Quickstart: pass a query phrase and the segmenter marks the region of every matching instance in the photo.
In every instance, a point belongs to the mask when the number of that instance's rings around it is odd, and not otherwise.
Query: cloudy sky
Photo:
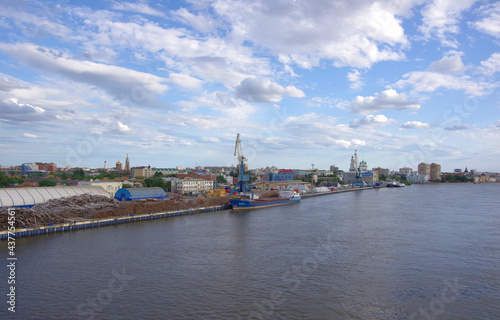
[[[370,168],[380,166],[395,169],[407,166],[416,168],[419,162],[440,163],[444,172],[466,167],[486,171],[500,171],[500,2],[466,0],[404,1],[324,0],[207,0],[122,2],[113,0],[95,1],[70,1],[2,0],[0,5],[0,165],[6,166],[35,161],[56,162],[60,167],[71,166],[101,167],[106,159],[109,166],[129,154],[132,166],[149,164],[158,167],[235,164],[234,145],[237,132],[242,136],[244,153],[251,168],[274,165],[280,168],[328,168],[332,164],[346,170],[355,148]]]

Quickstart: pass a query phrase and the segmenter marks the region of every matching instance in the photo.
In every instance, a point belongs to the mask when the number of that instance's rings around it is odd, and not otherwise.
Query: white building
[[[419,174],[416,172],[414,172],[408,175],[407,176],[407,181],[413,183],[424,183],[429,181],[429,175],[423,174]]]
[[[184,194],[185,193],[201,193],[206,192],[213,189],[213,183],[211,180],[186,178],[184,179],[173,179],[171,183],[172,183],[172,191],[178,193]]]
[[[114,198],[114,196],[117,190],[118,190],[123,187],[123,182],[119,181],[101,181],[97,180],[95,181],[91,181],[89,184],[92,186],[101,186],[106,192],[109,196],[110,198]]]

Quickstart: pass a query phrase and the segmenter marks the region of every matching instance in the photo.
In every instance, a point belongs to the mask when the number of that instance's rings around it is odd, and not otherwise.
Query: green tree
[[[17,184],[24,183],[24,180],[16,177],[10,177],[1,172],[0,173],[0,187],[2,188],[8,185],[13,184]]]
[[[73,172],[72,179],[75,180],[83,180],[84,178],[84,173],[83,169],[77,169]]]
[[[160,171],[156,171],[154,175],[154,177],[161,177],[159,178],[163,177],[163,173]]]
[[[227,179],[222,175],[218,175],[217,178],[217,182],[220,183],[227,183]]]
[[[146,187],[159,187],[163,189],[165,189],[167,188],[167,184],[162,178],[156,177],[151,177],[153,178],[148,178],[144,179],[143,184]]]
[[[63,172],[61,175],[61,179],[63,180],[67,180],[68,178],[68,176],[66,172]]]
[[[50,179],[44,179],[40,181],[39,186],[42,187],[49,187],[56,186],[57,182],[55,179],[54,179],[48,178]]]

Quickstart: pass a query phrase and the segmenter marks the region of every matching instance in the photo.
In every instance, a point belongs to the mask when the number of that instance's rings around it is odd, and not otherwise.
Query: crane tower
[[[236,155],[239,162],[239,170],[238,181],[236,185],[230,190],[231,194],[234,192],[243,193],[245,198],[248,191],[251,195],[252,199],[254,196],[253,192],[247,182],[249,181],[249,176],[245,175],[244,166],[244,162],[248,160],[243,156],[241,141],[240,139],[240,135],[238,132],[236,139],[234,155]]]

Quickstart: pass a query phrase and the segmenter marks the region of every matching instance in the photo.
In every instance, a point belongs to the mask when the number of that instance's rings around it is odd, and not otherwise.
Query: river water
[[[8,312],[6,302],[8,267],[1,268],[3,304],[0,308],[0,319],[496,319],[500,318],[500,184],[458,185],[414,185],[406,188],[370,190],[303,199],[300,204],[235,213],[230,210],[27,238],[16,239],[16,314]]]

